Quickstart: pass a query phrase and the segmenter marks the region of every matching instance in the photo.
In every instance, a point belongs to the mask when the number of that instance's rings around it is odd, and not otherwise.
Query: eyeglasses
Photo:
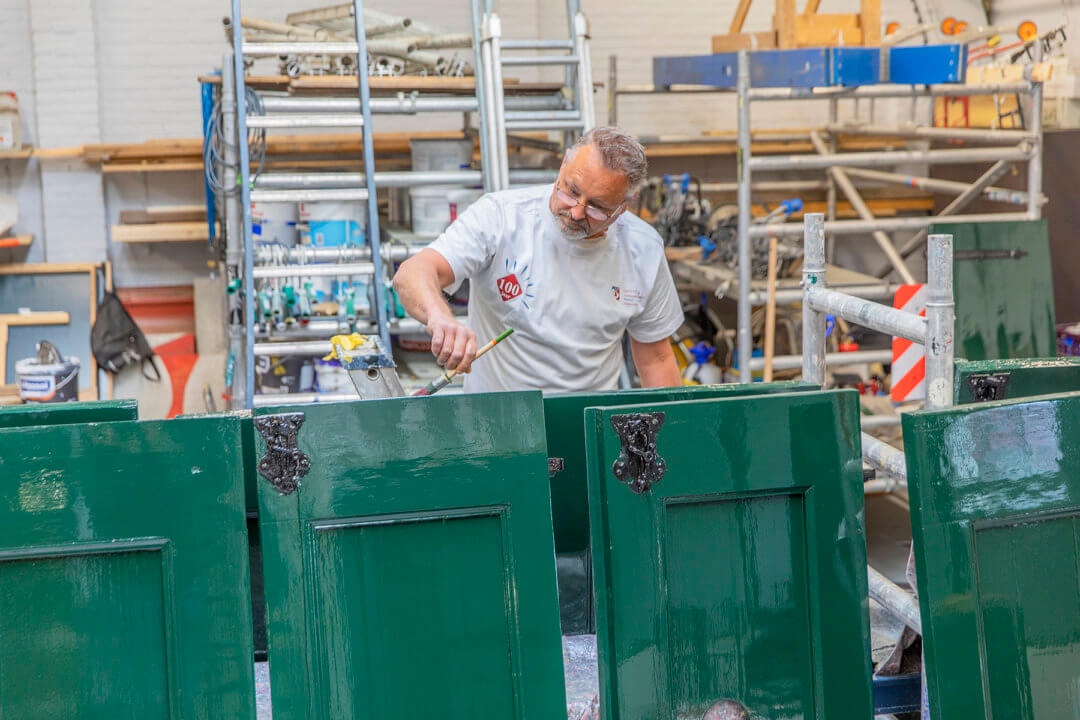
[[[564,204],[569,206],[572,209],[579,205],[583,205],[585,215],[590,219],[597,222],[607,221],[622,208],[625,202],[609,212],[579,200],[562,189],[557,181],[555,188],[556,197]]]

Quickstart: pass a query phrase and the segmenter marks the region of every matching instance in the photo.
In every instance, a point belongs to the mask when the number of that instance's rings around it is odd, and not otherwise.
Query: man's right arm
[[[448,261],[437,251],[425,248],[401,264],[393,280],[393,285],[404,308],[409,315],[426,325],[432,337],[431,349],[439,364],[447,370],[469,371],[477,349],[476,334],[455,318],[443,295],[443,289],[452,285],[455,280],[454,273]]]

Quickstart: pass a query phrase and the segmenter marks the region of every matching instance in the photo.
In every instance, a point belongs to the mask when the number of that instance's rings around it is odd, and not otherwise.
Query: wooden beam
[[[850,46],[862,44],[863,35],[859,25],[860,16],[856,14],[813,14],[797,16],[795,20],[796,30],[796,43],[798,47],[828,47],[841,45]]]
[[[729,29],[729,34],[736,34],[741,32],[751,5],[752,0],[739,0],[734,16]]]
[[[776,0],[774,21],[777,34],[777,41],[779,49],[792,49],[797,47],[796,26],[796,9],[795,0]]]
[[[881,24],[882,20],[880,0],[860,0],[860,10],[859,15],[862,34],[862,44],[866,46],[879,46],[881,42]]]
[[[209,240],[209,226],[205,220],[190,222],[168,222],[127,225],[112,225],[110,236],[114,242],[131,243],[189,242],[201,241],[205,242]]]
[[[52,325],[69,324],[71,315],[65,311],[41,311],[37,312],[0,314],[0,325],[13,326]]]
[[[0,264],[0,275],[54,274],[94,273],[100,265],[93,263],[19,263],[17,264]]]
[[[766,50],[777,49],[776,30],[771,30],[766,32],[717,35],[712,36],[711,41],[713,54],[720,53],[735,52],[739,50]]]
[[[803,14],[811,15],[817,13],[818,9],[820,5],[820,0],[808,0]]]
[[[206,205],[200,205],[183,206],[165,206],[149,207],[145,209],[131,210],[120,210],[119,215],[120,225],[159,223],[206,221]]]

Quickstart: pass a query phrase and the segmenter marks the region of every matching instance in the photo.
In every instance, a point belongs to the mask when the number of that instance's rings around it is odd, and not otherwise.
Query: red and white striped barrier
[[[893,402],[926,399],[925,378],[925,349],[923,345],[904,338],[894,336],[892,342],[892,363],[891,370],[892,384],[890,396]],[[895,292],[893,308],[925,317],[927,292],[925,284],[901,285]]]

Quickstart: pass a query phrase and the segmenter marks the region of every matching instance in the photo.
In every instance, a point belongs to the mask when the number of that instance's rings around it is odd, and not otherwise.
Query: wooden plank
[[[776,30],[772,30],[764,32],[715,35],[711,38],[713,53],[737,52],[739,50],[762,50],[773,49],[777,47]]]
[[[67,324],[70,320],[70,316],[68,312],[64,311],[34,311],[36,312],[16,313],[10,313],[0,314],[0,324],[7,326],[23,326],[46,325]]]
[[[144,172],[201,172],[204,168],[203,161],[190,161],[154,162],[112,163],[106,163],[102,165],[102,172],[110,174]]]
[[[808,0],[803,14],[811,15],[816,13],[820,5],[820,0]]]
[[[17,149],[0,149],[0,159],[23,159],[31,157],[33,154],[34,150],[32,146],[25,145]]]
[[[206,207],[201,205],[171,207],[167,206],[134,210],[120,210],[119,219],[121,225],[179,222],[193,222],[201,220],[205,222],[206,216]]]
[[[206,221],[194,221],[190,222],[165,222],[129,225],[111,225],[111,238],[114,242],[133,243],[182,242],[206,241],[210,238],[208,225]]]
[[[855,14],[814,14],[797,16],[795,20],[796,30],[796,42],[799,47],[828,47],[842,45],[860,45],[862,41],[862,32],[859,26],[859,16]]]
[[[880,0],[860,0],[860,11],[859,16],[862,33],[862,44],[868,46],[877,46],[881,44],[881,26],[882,20]]]
[[[0,275],[54,274],[94,273],[99,265],[94,263],[20,263],[18,264],[0,264]]]
[[[774,25],[777,32],[777,41],[779,49],[792,49],[797,47],[796,26],[796,9],[795,0],[776,0],[775,8]]]
[[[741,32],[751,5],[752,0],[739,0],[733,19],[729,28],[729,34],[735,34]]]

